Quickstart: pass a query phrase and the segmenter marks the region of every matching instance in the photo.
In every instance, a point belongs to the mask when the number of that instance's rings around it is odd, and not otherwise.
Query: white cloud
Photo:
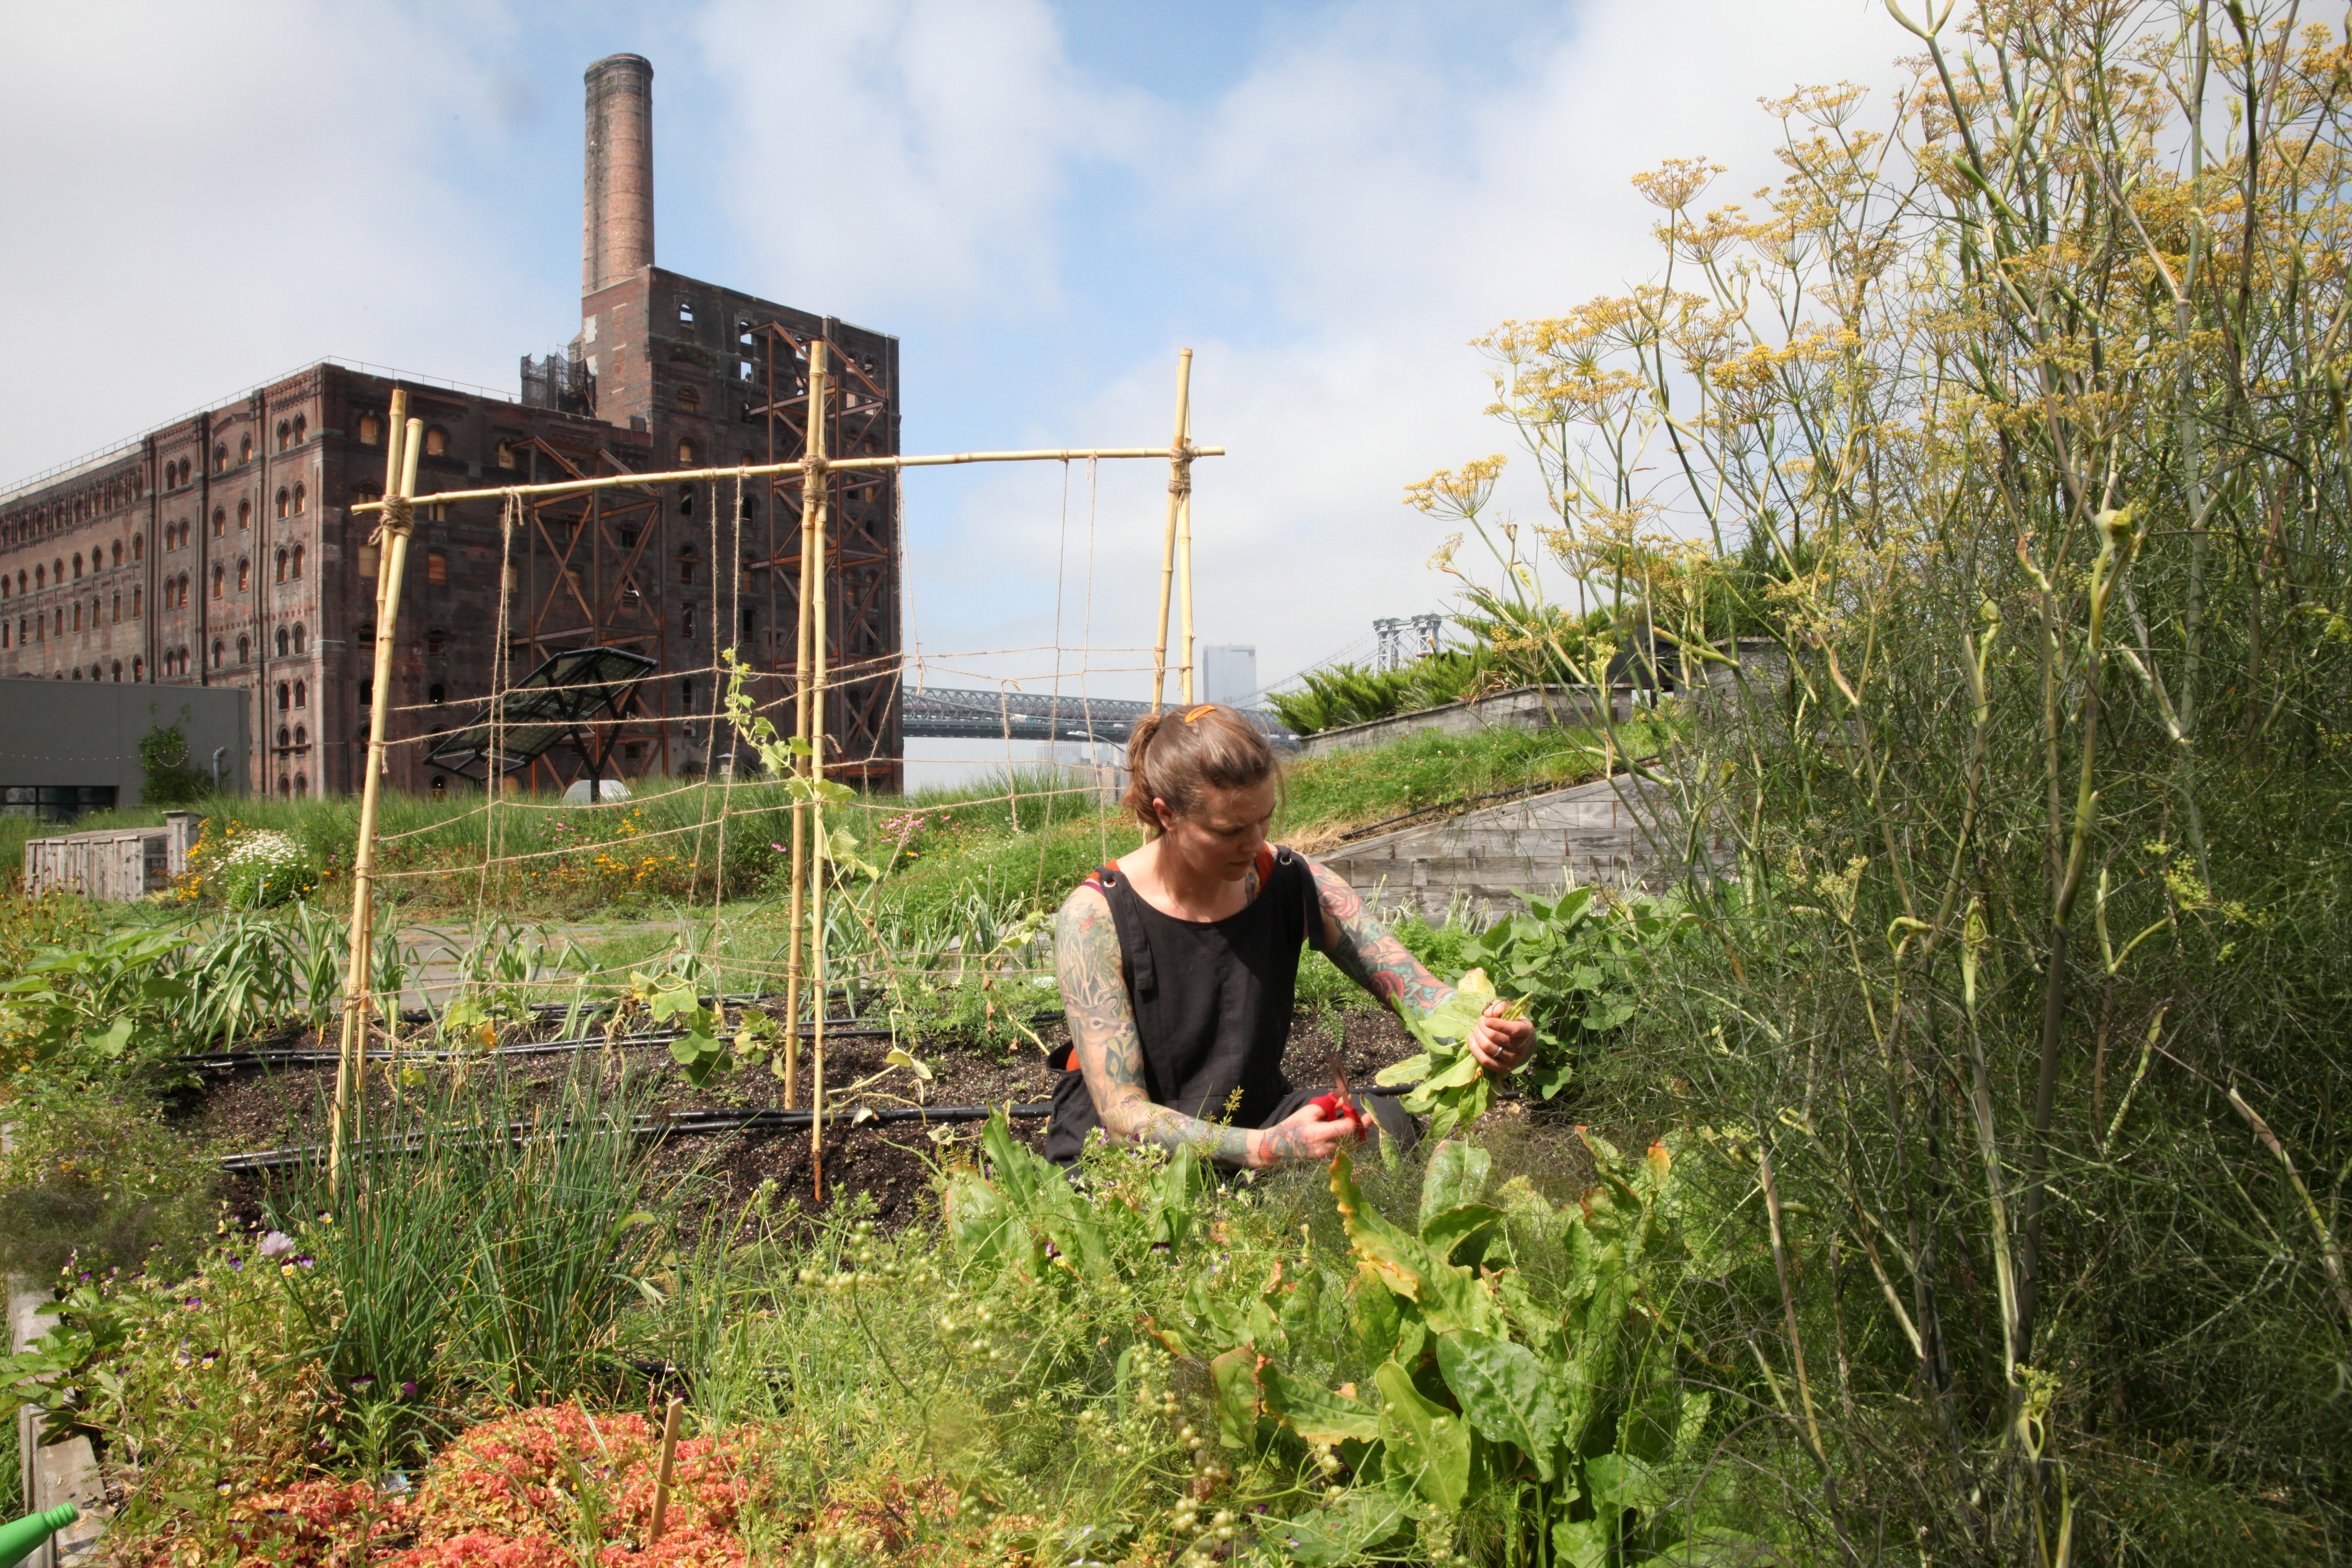
[[[146,5],[96,8],[20,4],[7,7],[9,47],[0,58],[0,138],[11,150],[0,198],[10,219],[10,243],[0,250],[0,293],[19,304],[11,330],[11,374],[0,383],[0,485],[329,353],[384,362],[445,378],[512,383],[516,353],[562,325],[571,312],[560,295],[542,300],[511,256],[542,237],[511,233],[499,190],[447,179],[447,151],[477,131],[495,96],[477,60],[511,40],[511,20],[495,5],[394,10],[321,4],[216,7]],[[517,333],[514,321],[542,313],[550,326]]]
[[[888,0],[863,5],[719,0],[700,19],[708,71],[726,87],[736,135],[730,189],[740,242],[761,273],[790,279],[797,298],[821,300],[832,314],[877,321],[913,303],[934,315],[1013,293],[1045,300],[1056,290],[1054,239],[1070,163],[1127,141],[1138,96],[1087,84],[1070,65],[1045,0]]]
[[[1491,62],[1447,55],[1433,16],[1387,5],[1334,5],[1284,30],[1241,79],[1196,114],[1138,116],[1152,136],[1128,162],[1140,208],[1139,247],[1165,248],[1201,277],[1177,330],[1196,334],[1196,437],[1230,445],[1233,456],[1203,466],[1195,512],[1200,636],[1258,644],[1260,673],[1271,680],[1364,634],[1372,617],[1434,608],[1445,584],[1423,564],[1443,531],[1400,503],[1404,483],[1509,445],[1508,432],[1480,414],[1489,396],[1482,362],[1465,342],[1504,318],[1549,315],[1650,273],[1656,258],[1647,232],[1657,216],[1627,182],[1667,157],[1706,154],[1732,167],[1708,200],[1739,199],[1780,174],[1769,150],[1780,128],[1756,104],[1807,80],[1887,81],[1905,37],[1856,0],[1752,5],[1672,0],[1584,8],[1570,26],[1538,19]],[[1039,619],[1037,582],[1050,579],[1052,536],[1024,480],[970,480],[946,539],[910,549],[910,573],[931,646],[997,647]],[[1122,509],[1118,542],[1104,549],[1094,596],[1123,624],[1148,624],[1157,594],[1159,474],[1109,480]],[[1165,363],[1131,364],[1068,406],[1056,426],[1073,439],[1163,439],[1169,395]],[[1521,517],[1542,515],[1544,501],[1523,461],[1502,498]],[[1233,299],[1250,294],[1269,302],[1260,313],[1230,310]]]

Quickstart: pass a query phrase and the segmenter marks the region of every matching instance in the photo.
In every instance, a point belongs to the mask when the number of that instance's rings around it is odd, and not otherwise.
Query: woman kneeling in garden
[[[1056,918],[1055,963],[1073,1043],[1054,1058],[1066,1071],[1056,1088],[1045,1153],[1071,1162],[1097,1126],[1115,1141],[1191,1147],[1226,1165],[1255,1167],[1329,1157],[1368,1115],[1408,1148],[1418,1135],[1413,1120],[1385,1096],[1355,1101],[1356,1116],[1315,1103],[1318,1090],[1296,1089],[1281,1074],[1303,942],[1311,944],[1383,1005],[1423,1016],[1454,995],[1378,923],[1344,879],[1266,837],[1278,791],[1275,759],[1265,739],[1232,708],[1207,704],[1140,721],[1130,742],[1126,804],[1150,836],[1142,847],[1096,871],[1066,900]],[[1509,1073],[1532,1051],[1533,1023],[1498,1016],[1499,1002],[1473,1027],[1468,1048],[1489,1072]]]

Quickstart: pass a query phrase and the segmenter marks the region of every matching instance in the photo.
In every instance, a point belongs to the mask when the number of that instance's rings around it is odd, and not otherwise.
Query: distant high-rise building
[[[1202,700],[1239,707],[1249,706],[1259,693],[1255,645],[1208,645],[1198,647],[1200,676],[1197,690]]]

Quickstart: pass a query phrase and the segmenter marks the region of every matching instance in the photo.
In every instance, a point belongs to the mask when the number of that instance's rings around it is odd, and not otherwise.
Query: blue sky
[[[1707,154],[1732,167],[1712,195],[1738,199],[1777,174],[1760,97],[1843,78],[1891,87],[1906,37],[1864,0],[1143,5],[1138,0],[874,0],[856,5],[718,0],[651,5],[447,4],[62,6],[4,0],[0,192],[13,230],[0,273],[19,310],[0,395],[0,484],[92,449],[326,353],[511,391],[518,355],[563,342],[577,327],[582,69],[622,48],[654,59],[659,262],[900,336],[908,450],[1165,442],[1176,348],[1194,347],[1195,437],[1233,448],[1201,474],[1195,505],[1202,637],[1256,644],[1269,680],[1361,637],[1372,617],[1443,607],[1444,585],[1423,566],[1440,531],[1398,502],[1404,483],[1507,445],[1469,339],[1503,318],[1549,315],[1650,274],[1649,209],[1627,178],[1667,157]],[[1139,689],[1118,646],[1149,641],[1166,470],[1132,463],[1088,479],[1041,468],[917,476],[908,490],[909,628],[936,670],[1050,679],[1053,655],[984,656],[1060,639],[1097,693]],[[1504,496],[1524,516],[1542,504],[1519,475]]]

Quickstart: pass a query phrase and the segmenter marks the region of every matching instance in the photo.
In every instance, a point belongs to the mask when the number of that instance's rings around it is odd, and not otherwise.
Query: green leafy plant
[[[142,799],[146,806],[183,805],[201,798],[207,791],[210,780],[192,765],[183,725],[191,711],[183,706],[179,721],[167,725],[157,721],[141,740],[138,747],[142,773]]]
[[[1381,1071],[1378,1083],[1416,1085],[1403,1101],[1406,1109],[1431,1118],[1431,1134],[1439,1139],[1475,1124],[1491,1105],[1495,1083],[1466,1048],[1469,1033],[1487,1006],[1507,993],[1536,1025],[1535,1048],[1527,1069],[1529,1090],[1541,1100],[1554,1098],[1572,1081],[1579,1062],[1623,1026],[1636,1008],[1633,966],[1644,949],[1676,930],[1682,919],[1669,904],[1635,894],[1602,900],[1596,889],[1572,889],[1556,900],[1528,899],[1527,913],[1504,920],[1461,946],[1479,964],[1462,975],[1455,996],[1424,1017],[1402,1016],[1425,1051]]]
[[[190,994],[187,983],[166,973],[163,965],[185,941],[183,930],[129,930],[77,949],[47,949],[28,961],[20,973],[0,984],[0,1062],[15,1057],[14,1067],[67,1057],[112,1061],[163,1050],[177,1037],[173,1009]]]

